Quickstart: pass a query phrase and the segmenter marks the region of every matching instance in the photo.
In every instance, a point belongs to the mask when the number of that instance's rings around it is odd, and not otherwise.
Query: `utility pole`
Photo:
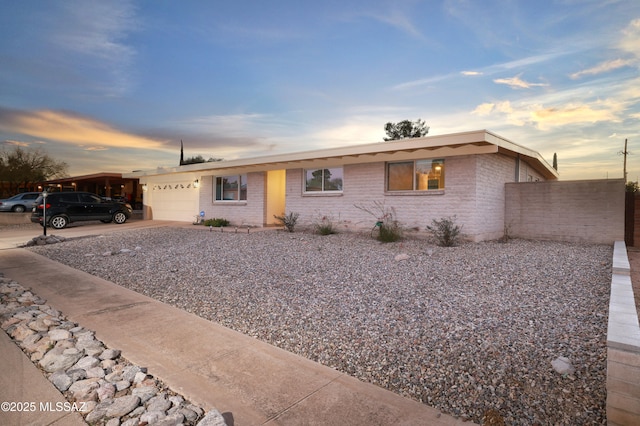
[[[623,175],[625,183],[626,185],[627,181],[627,155],[631,154],[627,150],[627,144],[628,140],[626,139],[625,139],[624,151],[619,152],[620,155],[621,153],[624,157],[623,166]]]

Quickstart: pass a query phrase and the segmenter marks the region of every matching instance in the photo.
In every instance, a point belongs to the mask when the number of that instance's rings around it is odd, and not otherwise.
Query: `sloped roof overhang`
[[[535,169],[548,179],[557,179],[557,173],[540,156],[537,152],[516,144],[485,130],[476,131],[366,144],[353,145],[344,147],[316,150],[226,161],[201,163],[171,168],[161,168],[154,170],[133,172],[122,176],[127,177],[137,177],[198,172],[203,175],[218,175],[298,168],[321,168],[351,164],[391,161],[399,161],[420,158],[436,158],[480,154],[501,153],[515,157],[519,156],[527,158]]]

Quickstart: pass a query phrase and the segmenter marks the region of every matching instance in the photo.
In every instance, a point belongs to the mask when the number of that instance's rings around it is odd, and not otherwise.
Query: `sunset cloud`
[[[483,75],[483,73],[478,71],[462,71],[461,74],[465,76],[476,76]]]
[[[156,140],[122,131],[100,121],[84,116],[68,112],[49,110],[24,111],[4,108],[0,108],[0,130],[11,133],[22,134],[42,139],[83,146],[99,147],[103,149],[112,148],[159,149],[165,148],[165,141]]]
[[[553,127],[582,123],[592,123],[606,121],[616,122],[621,120],[618,116],[619,108],[607,103],[597,103],[593,104],[569,105],[558,107],[542,107],[531,112],[531,120],[542,129],[546,129]]]
[[[548,84],[542,83],[533,83],[527,82],[521,79],[519,74],[516,76],[511,78],[507,78],[493,79],[494,83],[507,85],[514,89],[528,89],[534,87],[541,87],[548,86]]]
[[[631,65],[634,61],[627,59],[616,59],[614,60],[606,61],[599,64],[591,68],[587,69],[571,74],[570,77],[572,79],[577,79],[585,75],[595,75],[604,73],[627,66]]]

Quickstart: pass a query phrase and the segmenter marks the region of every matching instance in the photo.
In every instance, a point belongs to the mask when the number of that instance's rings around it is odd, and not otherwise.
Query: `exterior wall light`
[[[146,183],[142,184],[142,189],[143,191],[147,191],[147,187],[148,188]]]
[[[194,188],[199,188],[199,184],[200,184],[198,179],[196,179],[193,183]]]

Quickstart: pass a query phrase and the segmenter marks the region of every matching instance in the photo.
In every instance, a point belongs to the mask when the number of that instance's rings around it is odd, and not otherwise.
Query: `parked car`
[[[61,229],[65,227],[70,223],[78,221],[100,220],[105,223],[114,222],[118,224],[124,223],[132,214],[132,209],[129,204],[113,201],[106,200],[96,194],[84,192],[56,192],[47,194],[46,200],[41,194],[36,201],[36,205],[32,211],[31,222],[38,223],[44,226],[43,215],[46,215],[46,225],[56,229]],[[46,214],[45,209],[44,202],[46,202]]]
[[[22,212],[29,211],[35,206],[35,202],[38,197],[42,193],[38,192],[25,192],[13,196],[7,199],[0,200],[0,211],[7,212],[16,212],[20,213]]]

